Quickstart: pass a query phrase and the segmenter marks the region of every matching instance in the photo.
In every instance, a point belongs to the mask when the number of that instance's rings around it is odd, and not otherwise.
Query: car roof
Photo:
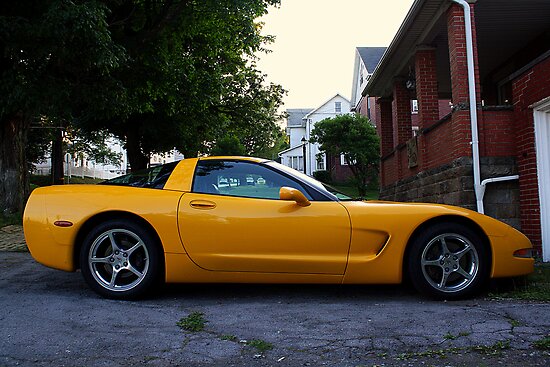
[[[247,156],[210,156],[206,157],[200,157],[199,160],[241,160],[254,162],[259,163],[263,163],[269,161],[269,160],[262,158],[253,157]]]

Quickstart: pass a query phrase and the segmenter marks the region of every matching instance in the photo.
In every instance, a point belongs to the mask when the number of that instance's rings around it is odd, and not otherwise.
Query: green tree
[[[107,130],[125,142],[131,166],[136,169],[146,166],[150,153],[162,152],[176,148],[188,156],[195,156],[226,133],[237,134],[251,153],[271,144],[276,130],[277,110],[284,92],[280,86],[265,83],[264,77],[255,66],[255,56],[273,38],[260,35],[261,25],[255,20],[266,12],[268,6],[278,4],[279,0],[28,0],[1,2],[0,7],[0,212],[9,213],[22,210],[29,190],[26,151],[28,133],[31,125],[46,124],[57,137],[55,157],[59,156],[60,129],[78,129],[87,134]]]
[[[337,156],[342,154],[354,177],[360,196],[364,197],[366,193],[366,186],[377,176],[379,160],[379,140],[375,129],[367,118],[357,114],[355,115],[343,115],[332,118],[325,119],[317,123],[311,133],[311,141],[316,142],[320,144],[320,149],[330,155]]]
[[[81,126],[88,130],[107,129],[124,141],[132,169],[144,168],[151,154],[165,151],[175,147],[186,156],[195,156],[200,152],[207,152],[210,144],[228,134],[238,136],[249,154],[273,143],[278,109],[284,91],[280,86],[266,83],[264,77],[255,66],[255,55],[273,38],[260,35],[261,25],[255,19],[266,13],[268,5],[277,5],[280,0],[193,0],[181,1],[159,0],[121,0],[112,2],[105,1],[110,10],[109,21],[113,39],[128,52],[129,62],[115,72],[116,77],[126,88],[124,113],[107,120],[90,118],[80,120]]]
[[[120,85],[110,76],[111,72],[127,60],[125,50],[112,42],[107,21],[108,8],[96,1],[40,0],[6,1],[0,4],[0,212],[7,214],[22,210],[29,191],[29,181],[26,154],[27,137],[31,124],[37,124],[45,119],[57,126],[63,125],[77,116],[96,115],[111,116],[118,105],[117,101],[121,91]]]
[[[272,160],[278,160],[278,153],[290,147],[288,137],[284,131],[279,128],[275,132],[276,135],[275,140],[271,146],[267,146],[260,150],[255,153],[256,156]]]
[[[240,156],[245,155],[245,148],[243,144],[239,140],[237,137],[231,135],[227,135],[217,140],[215,144],[211,150],[211,155],[218,156]]]
[[[111,137],[109,133],[105,131],[100,131],[86,132],[73,128],[65,130],[66,152],[83,159],[92,160],[97,163],[101,164],[118,166],[120,164],[122,157],[121,153],[111,150],[108,144],[108,141]]]

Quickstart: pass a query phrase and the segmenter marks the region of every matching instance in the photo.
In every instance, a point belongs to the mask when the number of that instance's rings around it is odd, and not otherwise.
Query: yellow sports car
[[[134,298],[142,296],[161,282],[192,282],[387,284],[398,283],[408,278],[419,291],[438,298],[455,299],[475,294],[489,278],[524,275],[533,271],[532,245],[524,235],[506,224],[469,210],[450,206],[431,204],[356,201],[305,175],[273,161],[243,157],[210,157],[187,159],[119,177],[96,185],[70,185],[39,188],[33,191],[24,214],[24,228],[26,240],[33,257],[43,265],[67,271],[80,270],[90,287],[103,296],[113,298]]]

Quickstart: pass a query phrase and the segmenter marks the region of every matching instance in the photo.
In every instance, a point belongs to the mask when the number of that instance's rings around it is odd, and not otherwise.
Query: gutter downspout
[[[473,42],[470,5],[464,0],[450,0],[462,6],[464,11],[466,42],[466,49],[468,76],[469,98],[470,113],[472,142],[472,158],[474,182],[474,187],[477,205],[477,211],[483,214],[484,212],[483,198],[484,194],[484,186],[481,185],[480,180],[480,162],[479,147],[478,128],[477,105],[477,98],[475,84],[475,72],[474,65]]]
[[[482,192],[482,202],[483,204],[483,199],[485,192],[487,183],[488,184],[489,183],[506,181],[517,180],[519,179],[519,175],[512,175],[508,176],[498,177],[486,179],[481,182]]]

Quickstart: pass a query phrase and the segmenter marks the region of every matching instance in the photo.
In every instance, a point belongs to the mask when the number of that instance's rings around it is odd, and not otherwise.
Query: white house
[[[127,174],[128,162],[127,153],[123,146],[121,141],[113,137],[106,139],[106,144],[111,151],[120,154],[121,159],[118,165],[104,164],[95,162],[86,156],[77,156],[69,153],[65,153],[64,160],[64,175],[68,178],[66,182],[70,182],[71,176],[82,177],[89,177],[103,179],[108,179],[122,175]],[[183,155],[175,149],[168,152],[152,154],[149,161],[149,166],[159,165],[183,159]],[[35,164],[35,168],[34,173],[40,175],[49,175],[51,172],[51,157],[46,157],[45,161]]]
[[[309,143],[311,133],[316,123],[324,119],[350,113],[350,101],[339,94],[337,94],[317,108],[313,109],[291,109],[287,110],[288,115],[287,122],[287,133],[289,136],[290,148],[281,152],[278,154],[281,159],[281,163],[292,168],[304,172],[309,175],[313,175],[313,172],[327,169],[327,163],[325,154],[319,155],[320,152],[318,144]],[[304,145],[306,154],[305,165],[304,171]]]
[[[355,51],[355,57],[353,75],[353,80],[351,100],[351,110],[368,117],[374,124],[375,122],[376,115],[374,112],[374,98],[372,97],[362,95],[370,77],[376,68],[382,57],[387,47],[357,47]]]

